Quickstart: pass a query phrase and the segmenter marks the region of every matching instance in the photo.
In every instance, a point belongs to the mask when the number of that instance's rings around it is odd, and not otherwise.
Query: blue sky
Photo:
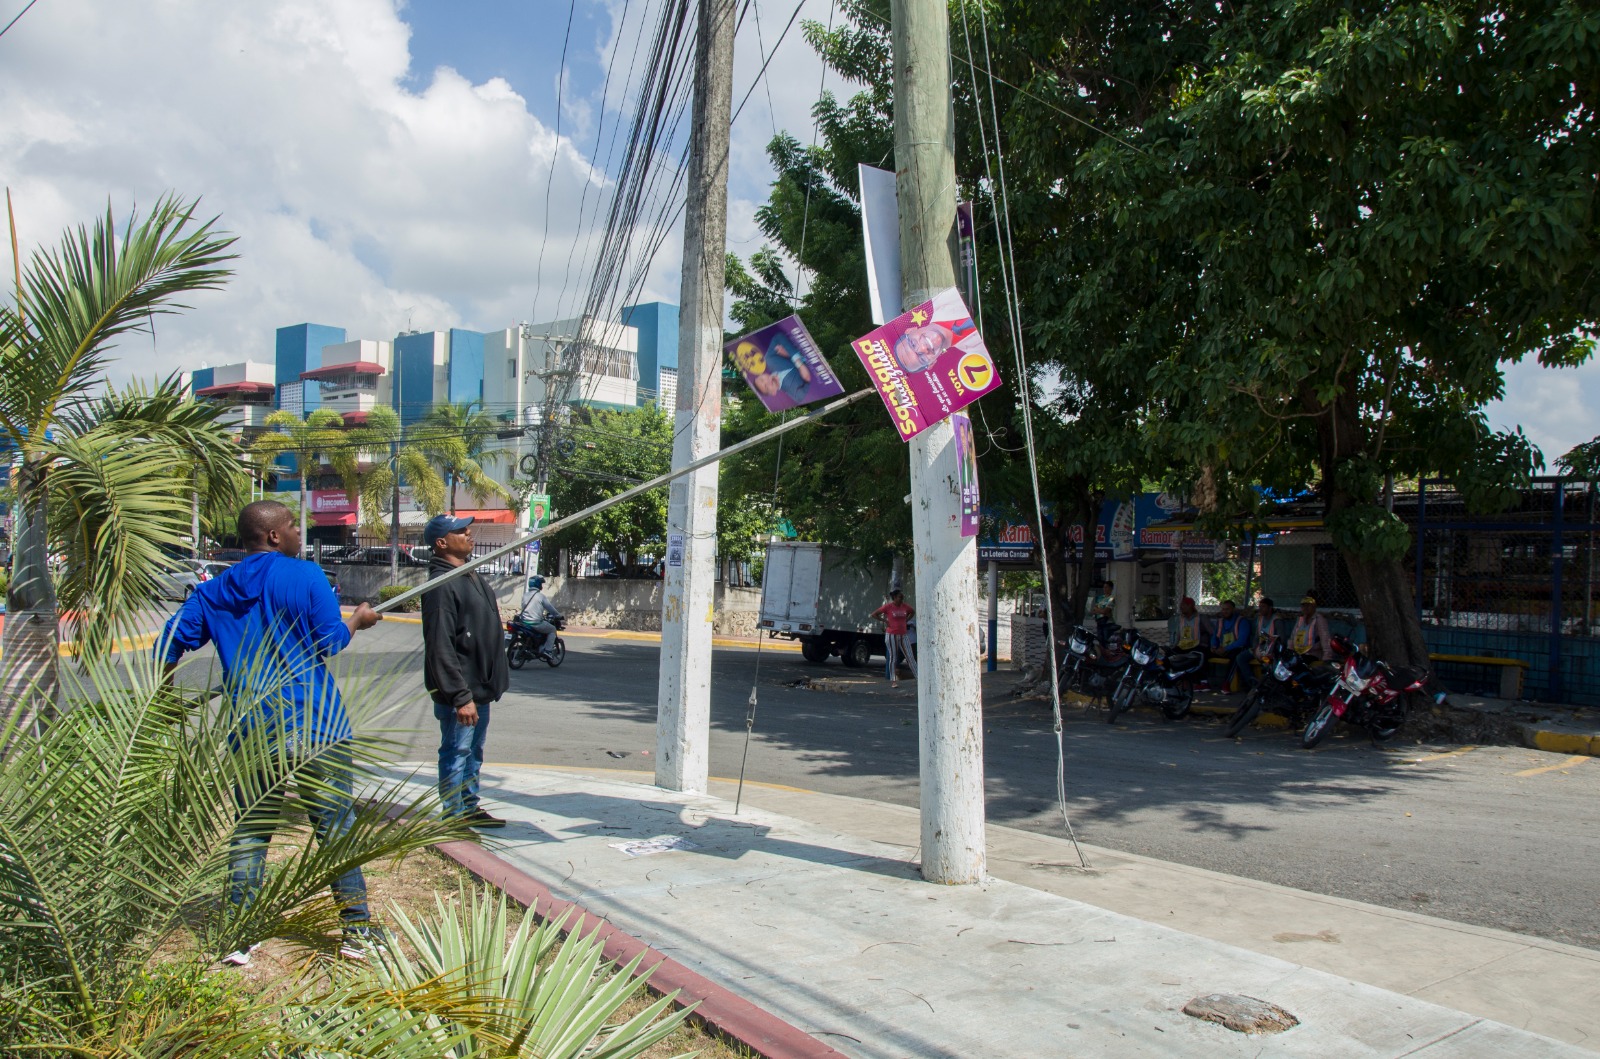
[[[605,55],[620,31],[619,54],[632,55],[634,36],[652,26],[665,0],[576,0],[558,140],[556,89],[569,4],[556,0],[128,0],[42,0],[0,42],[0,181],[13,191],[23,246],[49,241],[110,205],[120,214],[169,190],[196,197],[240,238],[238,274],[226,292],[197,297],[191,312],[162,322],[159,342],[124,360],[128,375],[271,358],[274,328],[308,320],[345,327],[352,338],[387,338],[406,326],[492,329],[574,313],[581,301],[603,174],[590,166],[597,126],[627,117],[600,107]],[[732,132],[729,250],[746,256],[762,244],[753,219],[772,177],[763,151],[775,126],[807,141],[822,66],[795,30],[773,66],[784,71],[781,90],[757,91]],[[1557,372],[1527,364],[1507,368],[1507,399],[1488,409],[1495,426],[1523,426],[1552,461],[1570,446],[1600,433],[1600,363]],[[640,299],[676,300],[681,236],[673,233],[646,272]],[[743,98],[762,59],[753,16],[738,35],[734,100]],[[763,44],[770,49],[797,0],[757,0]],[[801,17],[826,22],[831,0],[805,0]]]

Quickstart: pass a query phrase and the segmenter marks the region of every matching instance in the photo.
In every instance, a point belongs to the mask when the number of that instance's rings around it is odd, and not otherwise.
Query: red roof
[[[317,380],[347,375],[371,375],[376,376],[386,374],[385,366],[375,362],[346,362],[322,367],[301,373],[299,378],[303,380]]]
[[[199,397],[206,397],[232,395],[259,394],[272,394],[276,388],[273,383],[243,381],[216,385],[196,390],[194,396]]]

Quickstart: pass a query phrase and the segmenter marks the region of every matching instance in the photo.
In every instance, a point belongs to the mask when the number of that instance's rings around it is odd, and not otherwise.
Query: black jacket
[[[481,704],[496,702],[509,687],[509,673],[497,598],[487,583],[475,572],[470,572],[422,595],[425,687],[435,701],[458,708],[470,702]],[[429,565],[430,579],[454,568],[436,556]]]

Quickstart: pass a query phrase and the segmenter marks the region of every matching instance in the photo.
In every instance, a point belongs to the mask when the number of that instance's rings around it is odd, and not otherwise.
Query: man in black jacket
[[[510,686],[497,595],[474,570],[423,594],[424,683],[431,697],[441,733],[438,770],[440,793],[447,813],[465,817],[473,827],[502,827],[505,823],[479,806],[479,775],[492,705]],[[423,543],[432,550],[430,578],[466,563],[473,556],[472,519],[440,515],[430,520],[424,530]]]

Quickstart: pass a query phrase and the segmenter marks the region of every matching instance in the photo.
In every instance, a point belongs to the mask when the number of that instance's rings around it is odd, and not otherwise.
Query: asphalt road
[[[1219,723],[1194,719],[1172,724],[1137,710],[1114,728],[1074,707],[1064,728],[1069,811],[1080,838],[1089,843],[1322,893],[1600,948],[1600,761],[1522,749],[1410,745],[1376,749],[1363,738],[1341,734],[1315,753],[1303,752],[1288,733],[1253,731],[1240,741],[1222,739]],[[914,683],[893,692],[866,672],[808,665],[794,652],[761,652],[758,710],[749,752],[748,779],[915,806],[919,797]],[[571,635],[566,665],[554,671],[538,663],[512,675],[512,690],[492,711],[489,762],[652,769],[658,648],[654,643]],[[990,821],[1057,835],[1064,833],[1054,795],[1056,744],[1042,704],[1004,700],[1010,682],[1002,672],[986,681],[986,781]],[[429,761],[437,745],[430,707],[420,689],[420,628],[392,621],[361,635],[341,663],[369,675],[396,674],[385,698],[403,703],[392,722],[419,730],[410,740],[415,758]],[[717,648],[713,662],[711,775],[737,777],[757,653],[747,648]],[[845,682],[843,691],[802,690],[785,684],[807,676]]]

